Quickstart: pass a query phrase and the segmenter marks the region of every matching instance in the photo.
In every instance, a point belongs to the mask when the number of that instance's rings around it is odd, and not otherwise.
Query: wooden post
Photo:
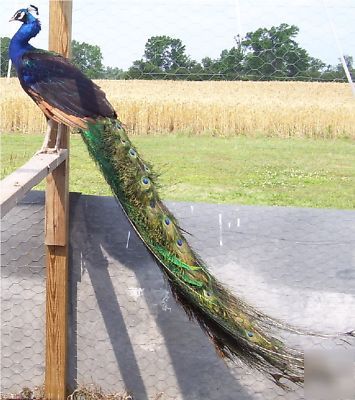
[[[45,233],[46,265],[47,270],[46,291],[46,344],[45,367],[45,397],[50,400],[64,400],[67,395],[67,356],[68,314],[68,268],[69,196],[69,154],[67,159],[46,178]],[[49,0],[49,50],[55,51],[67,57],[70,56],[71,38],[72,0]],[[61,148],[69,149],[69,132],[67,128],[62,131]],[[54,144],[55,134],[49,143]]]

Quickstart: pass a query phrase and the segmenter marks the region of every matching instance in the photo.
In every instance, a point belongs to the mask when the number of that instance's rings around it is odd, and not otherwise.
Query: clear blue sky
[[[261,27],[268,27],[282,23],[295,24],[301,29],[297,40],[312,56],[320,58],[326,63],[333,64],[338,62],[339,52],[324,7],[326,3],[344,53],[355,56],[355,0],[202,0],[73,0],[73,39],[99,45],[102,50],[105,65],[116,66],[126,69],[136,59],[141,58],[146,40],[151,36],[164,34],[182,39],[190,56],[199,61],[205,56],[218,57],[222,49],[233,47],[234,42],[233,37],[238,33],[243,34]],[[26,2],[15,0],[1,0],[0,36],[12,36],[19,26],[16,22],[7,22],[17,9],[28,6]],[[48,20],[48,0],[28,0],[39,7],[43,30],[33,42],[35,47],[47,48]]]

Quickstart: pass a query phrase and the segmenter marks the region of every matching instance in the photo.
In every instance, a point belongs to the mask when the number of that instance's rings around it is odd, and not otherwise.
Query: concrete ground
[[[304,399],[302,390],[285,393],[258,373],[240,365],[229,367],[218,358],[209,340],[175,303],[159,269],[130,226],[113,198],[71,194],[70,261],[70,287],[69,384],[94,382],[107,391],[131,390],[138,400],[154,399],[160,392],[163,400],[203,400]],[[211,271],[237,294],[256,307],[271,315],[297,325],[323,331],[346,331],[355,328],[355,212],[351,211],[179,203],[168,202],[168,206],[176,214],[183,228],[193,234],[187,238],[210,266]],[[2,220],[1,316],[2,322],[1,393],[15,392],[26,386],[41,384],[44,378],[44,313],[45,279],[43,238],[44,216],[44,196],[42,192],[32,192]],[[346,344],[323,339],[296,338],[291,336],[284,338],[307,349],[313,344],[325,349]]]

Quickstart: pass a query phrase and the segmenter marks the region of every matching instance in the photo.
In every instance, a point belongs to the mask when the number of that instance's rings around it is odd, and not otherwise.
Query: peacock
[[[175,299],[184,309],[190,318],[195,319],[213,342],[219,355],[232,360],[239,360],[265,374],[277,384],[285,388],[287,382],[302,385],[304,378],[304,356],[301,350],[291,348],[276,337],[274,331],[281,330],[303,333],[289,325],[266,315],[235,296],[210,273],[202,259],[191,248],[175,217],[159,198],[156,173],[150,164],[144,161],[128,136],[125,128],[118,118],[116,112],[107,99],[104,92],[67,59],[55,53],[35,48],[28,42],[41,31],[37,7],[32,5],[16,12],[11,20],[23,22],[21,26],[10,42],[9,53],[22,87],[43,112],[47,120],[48,127],[40,152],[60,151],[60,128],[54,148],[48,148],[48,142],[54,122],[66,125],[79,131],[91,156],[97,164],[128,219],[147,248],[156,260],[169,284]],[[352,331],[346,335],[355,335]]]

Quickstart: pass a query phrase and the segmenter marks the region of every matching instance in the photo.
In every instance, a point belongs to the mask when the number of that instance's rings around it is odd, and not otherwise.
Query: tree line
[[[295,39],[299,32],[299,27],[283,23],[278,26],[274,26],[270,28],[260,28],[252,32],[248,32],[243,39],[238,35],[234,38],[235,43],[232,48],[222,50],[218,58],[205,57],[199,62],[192,59],[186,52],[186,48],[180,39],[163,35],[150,37],[145,45],[144,53],[141,59],[134,61],[131,67],[126,71],[116,67],[104,66],[102,53],[99,46],[72,40],[72,62],[92,79],[160,79],[183,80],[298,80],[346,81],[342,64],[328,65],[322,61],[309,55],[307,51],[298,44]],[[1,76],[7,75],[8,46],[10,38],[1,38]],[[355,74],[352,56],[347,55],[345,59],[353,78]]]

